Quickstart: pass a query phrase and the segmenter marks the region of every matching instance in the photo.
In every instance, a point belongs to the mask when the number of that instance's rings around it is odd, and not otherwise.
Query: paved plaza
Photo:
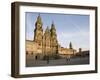
[[[26,62],[26,67],[30,67],[43,66],[50,66],[63,65],[78,65],[85,64],[89,64],[89,56],[85,56],[87,57],[80,57],[82,58],[78,57],[67,59],[66,58],[53,60],[34,60],[31,58],[32,59],[27,59]]]

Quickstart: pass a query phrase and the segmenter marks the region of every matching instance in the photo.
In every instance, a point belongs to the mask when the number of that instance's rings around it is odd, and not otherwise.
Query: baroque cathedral
[[[56,56],[65,57],[73,55],[77,52],[75,51],[77,50],[73,49],[71,41],[69,44],[69,48],[67,48],[61,47],[61,46],[58,41],[57,38],[56,30],[55,25],[54,23],[51,24],[51,28],[49,29],[48,25],[46,29],[43,33],[43,23],[40,15],[39,14],[35,23],[34,35],[34,39],[32,40],[26,40],[26,53],[27,57],[30,56],[32,56],[32,58],[37,59],[43,59],[44,56],[48,56],[53,57],[56,55]]]

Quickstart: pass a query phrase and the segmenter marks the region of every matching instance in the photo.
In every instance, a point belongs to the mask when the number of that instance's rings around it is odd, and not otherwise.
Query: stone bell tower
[[[40,15],[38,15],[35,25],[34,34],[34,40],[37,44],[38,43],[39,46],[43,46],[42,45],[43,32],[42,25],[43,25],[42,20]]]
[[[56,31],[54,23],[53,24],[52,22],[50,31],[51,33],[51,50],[52,52],[50,53],[55,54],[59,52],[57,52],[58,50],[58,44]]]
[[[50,31],[48,25],[44,33],[43,40],[43,50],[45,54],[46,55],[47,55],[51,53],[50,44]]]

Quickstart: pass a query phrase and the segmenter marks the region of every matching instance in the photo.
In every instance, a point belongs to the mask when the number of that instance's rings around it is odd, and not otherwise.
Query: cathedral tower
[[[69,48],[69,49],[73,49],[72,44],[70,41]]]
[[[53,24],[52,22],[50,31],[51,33],[51,50],[53,54],[55,53],[56,55],[57,52],[58,44],[56,31],[54,23]]]
[[[45,54],[50,54],[51,49],[50,48],[50,31],[48,25],[44,33],[43,40],[43,46],[44,48],[43,49]]]
[[[35,25],[34,34],[34,41],[38,43],[38,44],[42,46],[43,31],[42,26],[43,25],[42,20],[40,14],[37,18]]]

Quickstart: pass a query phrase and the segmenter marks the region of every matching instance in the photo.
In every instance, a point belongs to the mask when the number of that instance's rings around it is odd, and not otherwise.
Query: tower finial
[[[54,21],[52,21],[51,28],[52,29],[56,30],[55,27]]]
[[[42,20],[39,12],[37,19],[37,22],[42,23]]]
[[[72,43],[70,41],[69,48],[72,49],[74,49],[72,47]]]
[[[54,25],[54,21],[52,19],[52,25]]]
[[[42,26],[43,25],[42,20],[40,14],[40,12],[37,17],[37,19],[35,25],[36,27],[38,23],[39,24]]]
[[[47,33],[50,31],[48,25],[45,31]]]

